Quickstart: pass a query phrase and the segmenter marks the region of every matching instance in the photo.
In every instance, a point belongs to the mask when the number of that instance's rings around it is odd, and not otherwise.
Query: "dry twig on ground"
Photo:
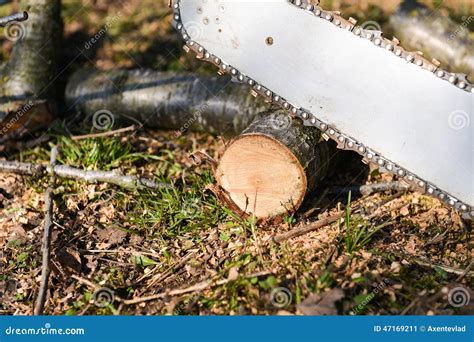
[[[12,173],[29,176],[42,176],[46,174],[53,174],[58,177],[63,178],[82,180],[88,183],[96,183],[101,182],[114,184],[129,189],[145,188],[156,189],[163,187],[170,187],[170,184],[156,183],[151,180],[135,176],[123,175],[119,170],[103,171],[84,170],[65,165],[47,166],[38,164],[4,161],[0,161],[0,172],[8,173]]]

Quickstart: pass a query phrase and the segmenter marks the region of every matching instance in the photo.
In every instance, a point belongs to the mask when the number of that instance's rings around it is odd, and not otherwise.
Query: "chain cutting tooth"
[[[327,140],[332,139],[337,143],[339,148],[355,151],[362,155],[364,162],[377,165],[383,170],[395,174],[410,184],[417,187],[423,192],[435,197],[452,207],[469,215],[474,220],[474,208],[468,205],[419,178],[415,175],[378,154],[352,138],[344,135],[336,129],[319,120],[309,111],[295,107],[290,104],[279,95],[264,87],[242,73],[237,69],[222,62],[220,58],[211,54],[198,44],[193,41],[186,31],[181,21],[181,17],[179,13],[179,4],[181,0],[174,0],[172,6],[174,13],[175,27],[180,31],[185,43],[183,49],[187,52],[193,51],[202,58],[214,64],[219,67],[219,73],[228,73],[242,83],[246,83],[251,87],[250,91],[253,96],[261,95],[290,111],[290,115],[302,117],[304,123],[318,128],[322,133],[323,138]],[[433,73],[439,78],[451,83],[455,86],[466,91],[474,93],[474,87],[464,74],[452,74],[440,69],[440,63],[436,59],[426,60],[420,52],[408,52],[399,46],[399,40],[394,37],[391,41],[384,38],[381,31],[366,30],[356,25],[357,21],[352,18],[346,20],[340,16],[340,12],[325,11],[316,5],[307,1],[290,0],[295,6],[298,2],[300,8],[310,10],[314,15],[333,22],[337,26],[351,31],[357,36],[371,40],[376,45],[386,49],[395,55],[419,66]],[[308,7],[311,3],[313,7]]]

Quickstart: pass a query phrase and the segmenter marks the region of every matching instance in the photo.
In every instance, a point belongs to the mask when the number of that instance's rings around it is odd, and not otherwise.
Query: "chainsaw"
[[[195,51],[197,58],[218,66],[220,74],[229,74],[235,82],[249,84],[252,93],[287,110],[292,117],[301,119],[305,125],[313,126],[322,131],[325,138],[334,140],[340,149],[355,151],[361,155],[364,162],[376,164],[382,172],[393,173],[419,191],[439,199],[447,205],[456,209],[466,218],[474,219],[474,157],[473,130],[470,126],[473,116],[474,87],[464,74],[452,73],[442,69],[438,60],[427,60],[422,53],[405,50],[396,38],[389,40],[378,30],[365,29],[352,18],[344,19],[338,11],[324,10],[312,1],[292,0],[175,0],[170,3],[173,10],[174,25],[184,38],[186,52]]]

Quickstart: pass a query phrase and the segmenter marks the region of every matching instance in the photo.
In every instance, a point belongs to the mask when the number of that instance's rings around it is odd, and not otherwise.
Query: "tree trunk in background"
[[[59,50],[62,37],[63,26],[60,14],[61,6],[61,0],[22,0],[19,10],[26,10],[29,16],[27,21],[19,23],[13,23],[5,28],[6,38],[15,41],[10,61],[2,69],[2,77],[0,87],[0,139],[11,133],[19,134],[20,128],[37,127],[42,123],[47,124],[51,119],[54,111],[56,94],[55,81],[58,76],[57,67]]]
[[[448,17],[442,15],[436,11],[431,10],[413,0],[405,0],[396,13],[390,17],[390,26],[394,34],[401,42],[401,44],[404,48],[423,51],[428,57],[435,58],[441,62],[441,64],[452,72],[458,72],[467,74],[470,80],[474,82],[474,40],[470,38],[468,26],[474,22],[474,16],[466,17],[463,23],[456,23]]]
[[[330,167],[331,158],[334,147],[325,141],[321,141],[321,132],[313,127],[305,127],[298,119],[291,119],[286,111],[278,110],[271,112],[265,113],[256,120],[226,147],[217,168],[216,173],[217,182],[227,195],[241,212],[254,215],[259,218],[271,218],[294,212],[299,208],[307,192],[314,190],[319,182],[325,177]]]
[[[66,93],[66,103],[84,116],[89,117],[97,113],[101,114],[112,113],[115,118],[131,118],[150,128],[162,128],[176,130],[183,132],[187,130],[204,131],[215,134],[231,136],[239,133],[248,126],[259,112],[269,108],[269,105],[250,96],[248,86],[233,84],[228,77],[197,76],[190,74],[169,73],[141,70],[124,70],[103,72],[92,70],[81,70],[73,75],[67,84]]]

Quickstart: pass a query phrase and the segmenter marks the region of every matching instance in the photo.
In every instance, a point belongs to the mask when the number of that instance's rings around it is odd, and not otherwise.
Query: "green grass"
[[[122,201],[123,205],[127,207],[128,217],[136,232],[148,237],[154,237],[169,238],[193,231],[197,231],[214,226],[221,222],[225,222],[231,215],[229,210],[221,207],[214,196],[203,192],[205,185],[213,181],[212,175],[208,172],[205,172],[201,175],[189,175],[190,188],[186,188],[181,185],[176,184],[169,187],[164,187],[157,190],[147,190],[139,191],[137,196],[130,197],[126,194],[122,193],[117,201]]]
[[[87,139],[75,141],[67,137],[58,137],[57,143],[60,153],[57,159],[59,163],[80,168],[96,170],[96,169],[109,170],[118,167],[121,161],[135,161],[145,157],[144,155],[136,154],[131,153],[131,145],[128,143],[122,143],[118,138],[103,138]]]
[[[363,248],[370,243],[375,234],[388,224],[384,223],[373,227],[373,224],[359,216],[355,215],[351,216],[351,193],[349,192],[348,196],[347,205],[345,211],[345,218],[344,222],[345,226],[345,234],[344,238],[345,246],[345,251],[352,255],[354,252]]]

